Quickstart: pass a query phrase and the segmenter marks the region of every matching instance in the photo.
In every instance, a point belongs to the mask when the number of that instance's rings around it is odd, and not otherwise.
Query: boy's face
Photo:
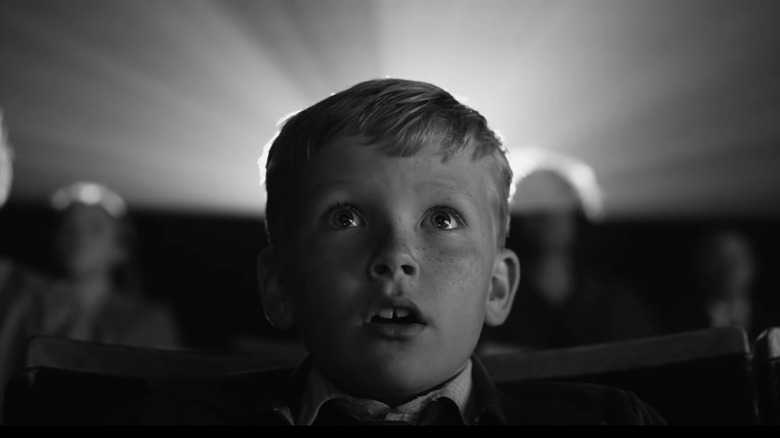
[[[289,299],[294,322],[318,367],[344,389],[393,402],[421,393],[457,374],[475,349],[496,283],[493,275],[508,251],[497,246],[497,226],[493,180],[486,160],[472,162],[468,153],[442,164],[440,155],[424,150],[411,157],[390,157],[373,146],[361,144],[362,138],[348,137],[332,142],[306,166],[298,229],[283,262],[288,273],[282,283]]]

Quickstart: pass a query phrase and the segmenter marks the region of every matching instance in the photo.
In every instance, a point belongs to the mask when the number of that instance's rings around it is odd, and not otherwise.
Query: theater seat
[[[762,424],[775,425],[780,425],[780,327],[770,327],[762,332],[757,338],[754,344],[754,367],[757,379],[760,411]]]
[[[528,390],[527,382],[544,381],[593,382],[629,389],[650,404],[672,425],[759,424],[767,415],[760,415],[750,344],[744,331],[734,326],[614,343],[549,351],[517,352],[483,355],[481,359],[498,385],[509,393]],[[8,383],[5,394],[5,418],[7,424],[90,424],[97,418],[146,392],[154,380],[175,377],[205,377],[257,369],[288,367],[297,364],[301,350],[277,345],[277,355],[269,345],[268,355],[234,356],[110,346],[49,338],[34,338],[28,347],[28,369]]]
[[[220,352],[189,350],[175,350],[121,346],[71,340],[63,338],[38,336],[31,338],[28,343],[25,359],[25,368],[50,368],[82,372],[92,372],[117,376],[151,378],[176,377],[205,377],[266,367],[285,366],[297,363],[304,357],[305,351],[299,344],[287,340],[265,339],[256,339],[256,350],[251,354],[228,354]]]
[[[672,425],[738,425],[759,423],[756,382],[752,367],[751,346],[745,331],[737,327],[727,327],[610,343],[554,350],[504,353],[482,356],[483,361],[496,382],[508,393],[518,390],[520,382],[541,381],[591,382],[624,388],[630,390],[651,405]]]
[[[40,336],[29,339],[25,358],[25,371],[10,381],[4,391],[4,424],[33,424],[46,425],[89,424],[106,413],[146,393],[153,382],[160,379],[209,377],[258,369],[280,368],[295,365],[303,358],[304,350],[298,345],[285,340],[257,340],[258,351],[254,354],[222,354],[213,352],[143,348],[111,345]]]

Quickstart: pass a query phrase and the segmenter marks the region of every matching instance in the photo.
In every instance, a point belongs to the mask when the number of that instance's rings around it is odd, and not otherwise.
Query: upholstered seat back
[[[483,357],[486,366],[497,382],[508,392],[513,393],[518,382],[535,381],[591,382],[628,389],[655,408],[671,424],[754,424],[759,423],[756,382],[752,363],[751,346],[744,331],[736,326],[612,343],[545,351],[507,353]]]

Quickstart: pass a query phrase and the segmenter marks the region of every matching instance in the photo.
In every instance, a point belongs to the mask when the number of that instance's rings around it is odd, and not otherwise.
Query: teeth
[[[403,318],[404,317],[409,316],[410,313],[408,309],[404,308],[395,308],[394,311],[395,317],[399,318]]]
[[[377,314],[378,317],[385,319],[402,318],[406,317],[410,315],[409,309],[400,307],[398,308],[385,308],[380,310]]]
[[[385,319],[392,319],[393,315],[393,309],[385,308],[387,309],[382,309],[378,312],[378,316]]]

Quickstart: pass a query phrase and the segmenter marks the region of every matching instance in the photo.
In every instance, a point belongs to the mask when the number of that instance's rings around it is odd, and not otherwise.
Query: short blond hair
[[[365,137],[373,144],[381,144],[381,151],[393,156],[412,156],[425,147],[435,147],[447,161],[457,155],[471,151],[473,161],[488,157],[495,165],[494,179],[498,195],[495,201],[499,225],[498,242],[503,246],[509,230],[509,197],[514,177],[502,141],[488,126],[484,116],[462,103],[448,92],[430,83],[399,79],[378,79],[362,82],[329,97],[295,114],[286,120],[267,151],[264,180],[267,192],[266,211],[266,229],[270,245],[280,247],[295,215],[289,214],[296,199],[297,184],[303,176],[300,172],[303,167],[321,148],[337,138],[359,135]]]

